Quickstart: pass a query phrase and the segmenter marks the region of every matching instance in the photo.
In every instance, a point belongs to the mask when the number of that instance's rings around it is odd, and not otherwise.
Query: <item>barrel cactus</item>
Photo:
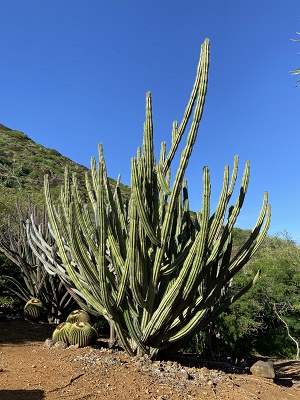
[[[37,298],[32,298],[25,304],[24,309],[24,317],[31,321],[38,321],[42,319],[43,313],[44,312],[43,303]]]
[[[78,321],[71,325],[69,332],[68,339],[70,345],[77,345],[80,347],[85,347],[93,344],[97,341],[98,337],[98,334],[95,328],[92,327],[88,322]]]
[[[89,314],[85,311],[85,310],[79,309],[72,311],[67,318],[66,321],[71,323],[80,322],[86,322],[90,323],[91,321]]]
[[[61,341],[66,343],[69,344],[68,338],[71,326],[72,326],[72,323],[68,322],[62,322],[57,326],[52,335],[52,339],[56,341]]]

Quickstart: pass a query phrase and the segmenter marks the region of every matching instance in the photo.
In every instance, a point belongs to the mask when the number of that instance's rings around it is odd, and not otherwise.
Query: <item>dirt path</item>
[[[48,325],[34,325],[22,320],[1,320],[0,325],[0,400],[54,400],[58,399],[77,400],[111,399],[174,400],[196,399],[205,400],[300,400],[300,363],[292,360],[277,360],[275,364],[276,374],[275,380],[254,377],[250,374],[240,373],[242,370],[224,363],[212,364],[196,358],[183,358],[180,365],[177,361],[153,362],[146,358],[131,358],[122,351],[110,350],[104,347],[96,348],[89,347],[81,349],[74,347],[63,349],[44,347],[44,341],[52,335],[53,327]],[[106,343],[99,341],[100,346]]]

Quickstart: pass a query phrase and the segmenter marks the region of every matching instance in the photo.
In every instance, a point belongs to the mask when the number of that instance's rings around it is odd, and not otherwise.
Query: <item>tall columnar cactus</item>
[[[90,203],[86,205],[81,198],[76,176],[70,176],[67,171],[58,206],[55,206],[51,196],[48,178],[45,176],[45,196],[52,230],[57,246],[52,252],[58,261],[48,265],[52,272],[73,283],[82,298],[109,321],[114,323],[119,341],[129,354],[148,354],[152,357],[166,349],[175,349],[198,332],[251,287],[257,277],[232,298],[226,297],[226,288],[234,276],[256,251],[266,235],[270,220],[270,211],[266,193],[257,222],[248,240],[235,255],[231,257],[232,231],[244,201],[249,181],[250,165],[246,163],[238,196],[234,204],[229,207],[238,174],[238,157],[236,157],[231,178],[228,165],[224,171],[224,180],[216,210],[212,214],[210,208],[210,175],[207,166],[203,171],[203,190],[201,210],[195,215],[189,211],[188,188],[184,176],[197,134],[199,124],[202,114],[207,86],[209,58],[209,41],[205,40],[202,46],[196,78],[181,124],[173,123],[171,148],[167,154],[165,141],[161,146],[160,159],[156,163],[153,147],[153,133],[151,95],[146,94],[146,118],[142,148],[138,149],[137,157],[131,159],[131,196],[129,201],[123,202],[118,184],[113,194],[108,181],[102,147],[99,145],[99,163],[97,168],[94,157],[91,163],[91,176],[86,175],[86,186],[89,196]],[[171,182],[171,165],[190,118],[192,119],[175,177]],[[28,232],[34,242],[39,241],[28,222]],[[48,250],[43,256],[53,258]]]

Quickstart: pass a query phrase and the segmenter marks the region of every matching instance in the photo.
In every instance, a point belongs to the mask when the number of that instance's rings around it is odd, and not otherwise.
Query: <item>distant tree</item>
[[[261,277],[251,291],[233,305],[224,313],[220,316],[217,322],[220,335],[220,344],[223,349],[232,353],[243,353],[254,350],[267,355],[275,354],[289,356],[295,356],[295,343],[298,351],[297,339],[300,335],[300,248],[290,237],[286,232],[274,237],[268,237],[255,257],[239,274],[230,290],[234,294],[245,281],[261,270]]]

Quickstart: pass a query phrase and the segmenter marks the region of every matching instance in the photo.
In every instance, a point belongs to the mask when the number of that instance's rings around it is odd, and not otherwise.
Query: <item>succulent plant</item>
[[[86,322],[90,323],[91,321],[89,314],[85,311],[85,310],[79,309],[72,311],[67,318],[66,321],[71,323],[80,322]]]
[[[60,341],[64,342],[68,344],[69,343],[68,338],[71,326],[72,326],[72,323],[68,322],[62,322],[57,326],[52,335],[52,339],[56,341]]]
[[[79,347],[84,347],[93,344],[97,341],[98,337],[98,334],[95,328],[94,328],[87,322],[82,321],[78,321],[71,325],[69,332],[68,340],[70,345],[77,345],[77,343]]]
[[[271,212],[267,193],[265,193],[260,213],[253,229],[244,245],[233,255],[233,229],[244,202],[248,187],[250,174],[250,162],[246,161],[241,184],[235,201],[230,204],[238,176],[238,156],[234,158],[233,170],[230,175],[229,166],[225,166],[220,196],[215,210],[211,210],[211,186],[209,168],[204,166],[202,182],[202,202],[196,214],[192,213],[189,206],[188,188],[185,175],[197,136],[198,129],[204,107],[208,78],[209,54],[209,39],[202,44],[195,82],[181,123],[173,122],[171,147],[167,152],[166,142],[162,142],[160,156],[157,163],[154,151],[152,108],[151,92],[146,93],[146,115],[142,147],[138,148],[137,156],[131,159],[131,193],[129,201],[121,197],[119,181],[113,194],[108,177],[102,146],[99,144],[99,160],[98,167],[94,157],[91,161],[91,172],[86,174],[87,200],[80,193],[81,185],[76,174],[71,174],[67,169],[59,200],[56,204],[51,191],[49,177],[45,176],[45,198],[51,230],[56,244],[49,245],[41,240],[28,222],[28,236],[38,243],[50,273],[56,274],[73,287],[75,292],[96,312],[102,315],[116,331],[118,341],[130,355],[148,354],[152,359],[159,353],[170,354],[180,348],[196,334],[203,330],[252,286],[259,277],[259,273],[232,298],[227,289],[235,275],[240,271],[262,244],[269,228]],[[171,167],[185,135],[186,143],[181,152],[176,173],[171,175]],[[48,262],[55,258],[55,263]]]
[[[25,304],[24,309],[24,317],[32,321],[39,321],[42,317],[44,309],[43,308],[43,303],[37,298],[32,298]]]
[[[48,221],[46,211],[40,212],[37,205],[33,205],[29,197],[28,202],[28,208],[23,207],[17,200],[15,218],[12,214],[8,219],[7,223],[2,224],[0,228],[0,252],[14,263],[11,267],[12,271],[5,275],[0,270],[0,287],[5,289],[17,296],[25,302],[33,298],[37,298],[41,300],[43,304],[45,316],[47,316],[49,322],[54,322],[58,323],[64,321],[69,312],[76,307],[82,307],[76,304],[78,297],[66,283],[57,275],[49,274],[40,258],[42,257],[39,250],[38,246],[32,247],[26,233],[26,221],[29,217],[39,225],[38,230],[40,235],[46,240],[51,240],[51,235],[48,226]],[[14,276],[17,270],[19,270],[20,279],[16,279]]]

